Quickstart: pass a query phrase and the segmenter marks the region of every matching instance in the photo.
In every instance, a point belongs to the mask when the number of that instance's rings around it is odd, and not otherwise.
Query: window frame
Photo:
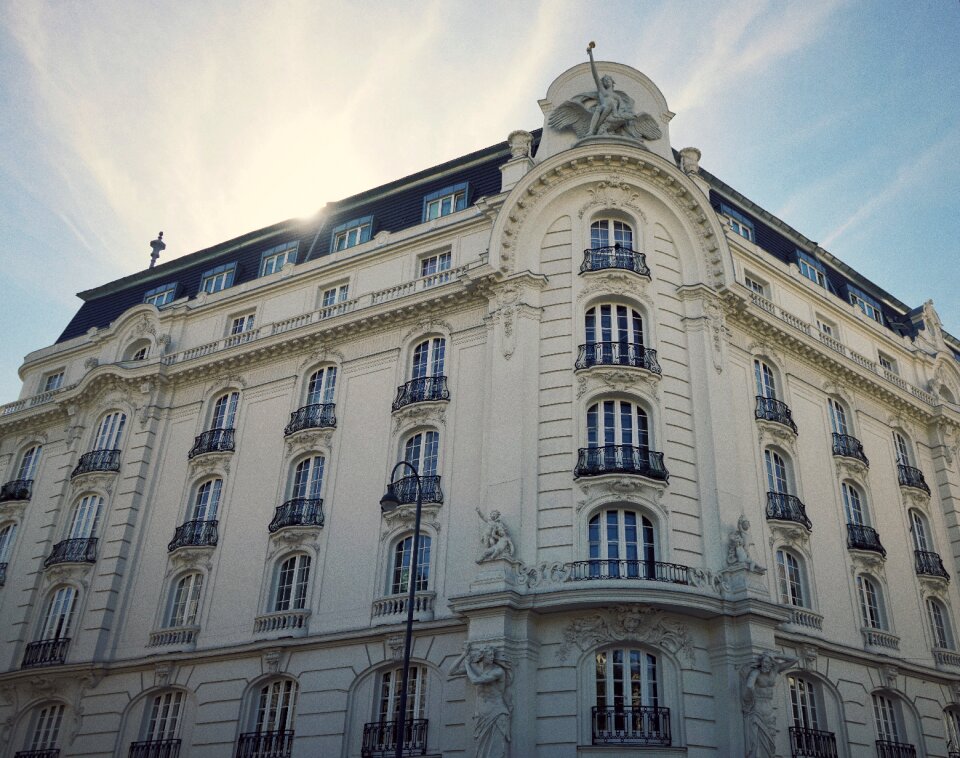
[[[462,182],[439,189],[424,196],[422,206],[422,224],[457,212],[466,209],[469,198],[469,182]],[[445,213],[443,209],[443,200],[451,199],[450,208]],[[437,204],[437,215],[431,215],[430,211],[432,204]]]
[[[170,282],[148,290],[144,294],[142,303],[154,305],[158,310],[175,301],[178,287],[178,282]]]
[[[787,686],[789,706],[788,719],[795,728],[829,731],[825,711],[825,702],[819,684],[816,680],[809,679],[796,672],[792,672],[787,675]]]
[[[5,520],[0,523],[0,564],[9,564],[17,534],[19,525],[17,521],[11,520]]]
[[[230,322],[227,331],[227,336],[231,337],[247,333],[251,331],[255,328],[256,314],[256,310],[228,317]]]
[[[34,712],[31,718],[26,742],[29,751],[50,750],[56,750],[66,708],[62,702],[54,701],[34,706]],[[55,713],[50,713],[51,709]]]
[[[211,431],[221,429],[236,429],[237,416],[239,409],[239,390],[230,389],[217,395],[211,404],[209,428],[205,431]],[[221,413],[221,407],[226,408]]]
[[[740,211],[726,203],[721,203],[720,208],[720,215],[725,216],[727,220],[727,225],[739,236],[755,244],[756,244],[756,229],[755,222]]]
[[[604,216],[592,219],[588,230],[590,241],[590,249],[595,250],[619,246],[623,249],[637,251],[635,244],[638,237],[637,232],[632,221],[610,216]]]
[[[252,689],[246,722],[246,731],[258,733],[295,731],[297,702],[299,698],[299,686],[297,680],[287,677],[276,677],[258,684]]]
[[[374,717],[378,723],[398,721],[403,667],[393,667],[379,673],[374,703]],[[421,664],[412,663],[409,670],[407,708],[404,720],[426,718],[429,703],[428,698],[429,680],[430,676],[428,668]],[[408,696],[412,685],[413,697]]]
[[[101,415],[93,439],[93,445],[89,450],[108,450],[121,449],[121,444],[126,423],[126,414],[122,411],[114,410]]]
[[[188,511],[189,518],[185,521],[211,521],[218,520],[220,503],[223,494],[224,480],[219,476],[207,478],[195,485]]]
[[[198,291],[198,295],[203,293],[212,294],[228,289],[233,286],[236,277],[237,269],[237,264],[235,261],[214,267],[203,272]],[[214,286],[207,286],[208,282],[214,283]],[[218,281],[221,286],[215,286]]]
[[[183,690],[169,689],[157,693],[145,703],[141,727],[139,731],[139,737],[141,741],[155,742],[177,739],[181,729],[186,698]]]
[[[750,272],[744,271],[744,286],[746,286],[748,290],[765,298],[765,299],[769,299],[769,287],[767,283],[762,281]]]
[[[289,613],[306,610],[309,604],[310,594],[310,576],[313,562],[311,555],[303,551],[285,554],[275,561],[267,613]]]
[[[778,593],[781,604],[804,609],[813,610],[810,586],[808,578],[805,559],[796,552],[781,546],[775,552],[776,576],[778,588]],[[788,565],[788,560],[792,560],[796,564],[792,567]]]
[[[330,245],[330,252],[334,253],[349,249],[367,242],[371,239],[374,218],[373,214],[361,217],[355,218],[334,227],[331,232]],[[351,243],[351,232],[356,232],[356,236]]]
[[[398,537],[391,546],[386,592],[387,596],[403,596],[409,593],[412,576],[410,570],[413,548],[413,533],[407,533]],[[428,533],[421,531],[418,542],[417,576],[414,581],[416,593],[431,592],[431,584],[433,541]]]
[[[332,307],[348,300],[349,298],[349,281],[335,283],[330,286],[326,286],[320,289],[319,302],[319,308],[325,308]],[[332,293],[332,298],[328,303],[328,296]]]
[[[43,446],[42,444],[35,443],[26,448],[21,455],[19,463],[16,470],[17,474],[15,478],[19,480],[34,480],[39,467],[39,462],[42,456]]]
[[[424,255],[418,258],[418,278],[434,277],[434,281],[427,283],[428,286],[445,283],[450,280],[450,272],[452,268],[452,251],[448,251],[436,252]],[[431,261],[436,263],[432,270],[427,270],[430,266]]]
[[[883,326],[885,322],[880,302],[862,290],[850,284],[847,285],[848,297],[850,304],[858,308],[862,313],[875,322]]]
[[[753,361],[755,385],[755,394],[769,400],[781,400],[778,388],[779,381],[777,375],[777,371],[767,361],[760,357],[755,357]]]
[[[878,350],[878,363],[881,368],[899,377],[900,376],[898,364],[896,359]]]
[[[69,639],[73,624],[78,613],[79,590],[75,586],[68,584],[62,584],[53,588],[48,592],[45,607],[37,632],[36,641]],[[69,592],[69,600],[65,594]],[[69,601],[69,607],[65,606]]]
[[[814,256],[801,250],[796,249],[797,265],[801,275],[805,278],[824,289],[829,291],[828,281],[825,266]]]
[[[259,277],[267,276],[279,272],[288,263],[296,264],[299,250],[299,240],[293,240],[285,243],[281,243],[265,250],[261,254],[259,268],[258,266]],[[282,256],[283,260],[279,266],[273,265],[270,271],[267,271],[268,263],[274,262],[280,259]]]
[[[646,452],[655,450],[651,415],[646,405],[635,400],[618,397],[600,397],[591,401],[585,411],[586,448],[598,449],[611,445],[635,447]],[[629,429],[625,424],[624,406],[629,406]],[[608,409],[607,403],[612,403],[612,409]],[[611,410],[613,425],[608,425],[611,418]],[[607,437],[612,437],[613,441],[609,441]]]
[[[955,637],[951,622],[949,610],[945,603],[934,597],[927,597],[926,601],[928,621],[935,648],[952,651],[956,650]]]
[[[203,592],[205,581],[204,573],[197,571],[193,571],[176,576],[170,585],[167,606],[165,610],[163,628],[167,629],[174,628],[200,626],[200,616],[202,609]]]
[[[882,586],[877,578],[871,575],[863,573],[858,573],[856,578],[858,601],[860,607],[861,623],[864,628],[887,632],[892,632],[890,625]],[[869,597],[868,587],[873,587],[873,597]]]
[[[47,373],[43,376],[41,392],[45,393],[54,391],[62,388],[65,375],[64,368],[56,371]],[[54,382],[54,386],[50,386],[52,380]]]

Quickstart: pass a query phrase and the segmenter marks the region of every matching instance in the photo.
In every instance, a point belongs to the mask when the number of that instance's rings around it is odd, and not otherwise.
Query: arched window
[[[850,434],[846,411],[841,403],[833,398],[828,398],[828,406],[832,431],[836,434],[845,436]]]
[[[948,752],[956,752],[960,751],[960,710],[952,707],[945,710],[943,714],[944,717],[945,729],[947,736],[947,746]]]
[[[293,476],[291,495],[291,499],[319,499],[321,494],[324,474],[325,460],[323,456],[317,455],[303,460],[296,465]]]
[[[419,379],[427,377],[438,377],[444,375],[445,348],[445,339],[441,337],[434,337],[418,344],[414,349],[412,357],[411,379]]]
[[[218,509],[224,480],[217,478],[205,482],[197,488],[189,520],[196,521],[212,521],[217,519]]]
[[[588,368],[595,365],[625,365],[643,368],[660,373],[660,369],[655,352],[644,347],[644,331],[643,318],[639,312],[625,305],[604,303],[590,308],[585,314],[585,345],[581,346],[581,354],[577,361],[576,368]]]
[[[67,539],[88,539],[96,536],[103,502],[102,498],[96,495],[91,494],[83,497],[74,508],[67,534]]]
[[[754,368],[756,388],[756,394],[760,397],[774,400],[778,399],[774,372],[772,368],[764,362],[758,359],[754,359]]]
[[[409,592],[411,575],[410,566],[413,553],[413,536],[409,535],[397,542],[393,551],[393,557],[388,584],[388,594],[404,594]],[[419,539],[417,568],[414,586],[416,592],[424,592],[428,590],[429,584],[431,548],[431,539],[429,535],[421,534]]]
[[[145,711],[143,724],[140,734],[142,741],[148,743],[168,743],[163,746],[157,746],[156,752],[150,751],[151,745],[144,745],[140,754],[131,749],[131,756],[142,755],[161,758],[177,755],[174,748],[167,742],[177,739],[179,731],[184,698],[184,693],[178,690],[160,693],[153,697],[149,706]]]
[[[842,482],[841,488],[844,505],[845,513],[848,525],[861,526],[869,525],[868,514],[865,504],[865,499],[858,488],[854,485],[847,482]]]
[[[203,575],[195,572],[180,577],[174,584],[170,594],[168,614],[165,627],[186,627],[198,625],[198,621],[203,582]]]
[[[5,566],[9,560],[16,535],[17,529],[17,524],[12,522],[0,526],[0,566]],[[0,587],[3,584],[2,577],[0,577]]]
[[[661,707],[660,677],[658,656],[646,650],[616,647],[597,651],[595,661],[595,681],[596,705],[593,711],[592,735],[594,744],[625,743],[649,745],[670,745],[669,708]]]
[[[913,458],[910,452],[910,446],[906,439],[899,433],[895,431],[893,434],[893,438],[895,450],[896,463],[903,466],[913,466],[912,462]]]
[[[42,451],[42,446],[36,445],[26,450],[21,459],[17,474],[16,479],[25,481],[28,480],[32,481],[35,477]]]
[[[32,717],[26,749],[32,754],[34,750],[43,755],[45,751],[58,751],[59,734],[64,714],[64,705],[59,703],[53,703],[35,708]]]
[[[126,418],[125,414],[120,412],[111,412],[104,416],[99,423],[94,439],[94,450],[112,450],[119,449],[121,444],[123,430],[125,426]]]
[[[404,460],[415,468],[421,477],[426,476],[436,476],[438,462],[439,440],[439,433],[435,431],[424,431],[411,436],[406,442],[404,448]]]
[[[935,648],[953,650],[955,646],[952,627],[946,607],[938,600],[934,598],[927,598],[927,609]]]
[[[930,552],[932,549],[932,544],[929,538],[929,531],[924,517],[918,510],[912,509],[909,512],[910,530],[915,551]]]
[[[308,554],[299,553],[283,560],[277,567],[271,612],[285,612],[305,609],[311,563],[311,558]]]
[[[612,219],[598,219],[592,223],[590,228],[591,238],[591,248],[596,249],[606,247],[613,247],[617,246],[634,250],[634,232],[631,225],[623,221]]]
[[[788,466],[785,460],[778,452],[769,449],[765,449],[764,454],[765,464],[767,475],[768,487],[768,491],[776,494],[787,495],[791,494],[791,486]]]
[[[377,715],[380,723],[399,721],[400,697],[401,693],[403,672],[402,668],[395,668],[382,673],[380,692],[377,705]],[[426,710],[427,684],[427,669],[422,666],[412,665],[409,670],[405,720],[425,718]],[[392,745],[396,745],[394,737]]]
[[[813,682],[798,675],[792,674],[787,677],[791,706],[792,724],[795,728],[803,730],[823,730],[821,725],[825,723],[820,700]]]
[[[652,522],[645,515],[631,510],[610,509],[596,513],[588,523],[589,555],[589,577],[594,578],[631,578],[658,579],[656,560],[655,531]]]
[[[70,586],[61,586],[52,593],[48,602],[42,626],[40,630],[40,640],[56,640],[69,638],[77,599],[76,589]]]
[[[776,553],[777,575],[781,603],[799,607],[809,607],[809,602],[805,572],[802,559],[789,550],[779,549]]]
[[[231,392],[218,397],[214,404],[211,420],[211,430],[218,429],[231,429],[235,428],[235,421],[239,398],[239,392]]]
[[[337,374],[337,367],[329,366],[314,371],[309,378],[307,385],[306,405],[326,404],[333,403]]]
[[[860,574],[857,578],[857,586],[863,625],[868,628],[881,630],[885,630],[888,628],[886,615],[881,591],[876,581],[870,577]]]
[[[649,425],[646,411],[639,405],[623,400],[604,400],[590,406],[587,411],[587,436],[588,446],[592,448],[623,445],[639,448],[643,456],[649,451],[650,444]]]
[[[876,693],[872,696],[875,722],[879,741],[883,741],[903,744],[906,736],[900,704],[897,700],[881,693]]]
[[[298,686],[296,682],[290,679],[278,679],[266,683],[259,687],[251,701],[249,714],[246,719],[248,732],[241,734],[236,752],[236,756],[274,756],[278,758],[289,758],[292,747]]]
[[[123,360],[128,361],[141,361],[148,357],[150,349],[150,341],[143,339],[136,341],[127,347],[125,351]]]

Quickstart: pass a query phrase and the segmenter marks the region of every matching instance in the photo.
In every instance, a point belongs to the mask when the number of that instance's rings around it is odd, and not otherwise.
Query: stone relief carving
[[[600,269],[602,270],[589,272],[589,280],[580,290],[578,294],[578,300],[583,300],[593,295],[619,295],[641,299],[650,309],[650,313],[655,312],[652,302],[646,296],[645,289],[649,281],[646,276],[625,272],[619,269]]]
[[[577,513],[581,512],[584,508],[606,495],[614,494],[626,495],[655,504],[660,504],[667,483],[660,480],[649,480],[629,475],[605,474],[600,476],[587,477],[576,480],[576,484],[587,497],[577,502]]]
[[[561,583],[567,581],[570,576],[570,568],[561,561],[545,561],[531,566],[519,560],[512,563],[516,576],[518,584],[532,589],[542,584]]]
[[[794,433],[791,428],[781,423],[764,419],[755,419],[758,430],[758,444],[763,447],[769,444],[778,445],[785,448],[791,452],[795,452],[797,434]]]
[[[620,392],[635,391],[638,384],[644,386],[654,393],[662,379],[660,374],[638,367],[626,367],[599,365],[577,372],[577,399],[589,394],[604,392]]]
[[[687,147],[680,150],[681,166],[681,170],[687,174],[698,174],[700,169],[699,162],[702,155],[701,151],[694,147]]]
[[[173,672],[174,666],[171,661],[160,661],[155,664],[155,686],[164,687],[170,683]]]
[[[592,188],[587,186],[586,191],[591,198],[578,210],[578,217],[582,218],[591,207],[600,206],[604,208],[617,207],[628,207],[637,215],[643,226],[647,225],[646,216],[638,199],[640,194],[637,188],[628,183],[618,173],[611,173],[608,177],[598,182]],[[637,249],[643,249],[641,244]]]
[[[290,527],[278,530],[270,535],[270,548],[267,554],[267,561],[271,561],[280,553],[296,548],[311,551],[317,557],[320,551],[319,543],[315,538],[320,527],[302,527]]]
[[[404,635],[396,634],[397,635],[392,635],[386,639],[385,644],[390,652],[390,657],[397,662],[403,658],[405,639]]]
[[[96,357],[88,357],[84,362],[84,367],[88,372],[99,365],[99,359]]]
[[[281,669],[282,650],[277,649],[269,649],[262,652],[262,662],[263,670],[266,672],[277,674]]]
[[[315,450],[324,450],[329,451],[332,442],[332,438],[335,428],[326,427],[324,428],[308,429],[295,432],[288,437],[286,443],[286,452],[288,457],[294,456],[304,452]]]
[[[515,130],[508,135],[508,141],[511,153],[511,159],[521,159],[531,157],[531,150],[533,138],[532,134],[523,130]]]
[[[847,550],[851,560],[851,575],[855,583],[856,573],[865,572],[878,578],[882,579],[884,575],[884,559],[880,554],[870,551],[853,550]]]
[[[778,676],[795,665],[798,659],[772,655],[768,653],[762,653],[757,656],[755,661],[747,664],[741,668],[741,703],[744,722],[745,758],[775,758],[775,741],[777,733],[776,718],[776,707],[774,703],[775,689]]]
[[[212,452],[197,456],[190,460],[188,464],[191,477],[212,474],[219,474],[226,476],[230,471],[230,462],[233,452],[223,451],[225,452]]]
[[[556,107],[548,119],[548,125],[557,130],[572,128],[579,139],[594,136],[616,136],[630,138],[638,141],[659,139],[663,134],[655,119],[647,113],[636,113],[634,100],[623,91],[615,89],[615,82],[609,75],[599,76],[593,57],[594,42],[590,42],[587,49],[592,73],[597,90],[577,95]]]
[[[193,547],[195,548],[180,549],[170,554],[170,566],[165,577],[169,578],[173,574],[185,569],[197,569],[202,570],[208,574],[212,569],[212,564],[209,559],[213,552],[214,547]]]
[[[485,517],[478,507],[476,511],[480,520],[480,538],[481,552],[476,561],[479,564],[494,560],[509,559],[514,556],[515,546],[504,523],[498,510],[491,510],[489,517]]]
[[[446,426],[446,411],[448,400],[429,402],[418,402],[405,406],[394,413],[394,423],[393,434],[397,434],[403,429],[414,426],[427,425]]]
[[[563,633],[563,641],[557,655],[559,661],[565,661],[574,646],[582,651],[601,644],[629,640],[648,643],[660,647],[683,658],[689,667],[694,664],[695,654],[692,640],[687,626],[668,618],[661,610],[640,606],[616,606],[596,615],[571,621]]]
[[[391,512],[383,514],[381,520],[382,526],[380,540],[384,541],[399,530],[411,529],[414,525],[416,508],[414,504],[401,504]],[[435,533],[440,533],[441,525],[437,517],[442,504],[424,502],[422,506],[422,513],[421,526],[428,526],[433,529]]]
[[[451,676],[465,675],[475,689],[476,701],[473,736],[477,746],[476,753],[477,758],[508,758],[510,751],[510,727],[511,717],[510,688],[512,684],[512,667],[504,652],[489,644],[468,644],[464,652],[451,668]]]
[[[704,311],[712,339],[713,351],[713,364],[717,374],[722,373],[724,361],[726,344],[732,338],[732,332],[726,325],[723,310],[716,301],[707,299],[703,304]]]
[[[809,532],[804,526],[797,523],[789,522],[768,522],[768,527],[770,531],[769,545],[772,549],[777,545],[787,546],[807,552],[809,544]]]
[[[899,671],[897,667],[893,665],[884,665],[879,668],[880,679],[884,687],[891,689],[896,689],[897,685],[897,678],[899,674]]]
[[[766,569],[758,564],[751,556],[749,550],[751,543],[749,539],[750,521],[742,514],[737,523],[737,528],[731,531],[728,538],[727,565],[732,568],[746,568],[749,572],[760,574],[765,573]]]

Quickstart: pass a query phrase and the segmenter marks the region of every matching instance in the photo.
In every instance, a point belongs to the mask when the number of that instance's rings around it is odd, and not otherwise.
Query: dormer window
[[[825,270],[822,264],[813,257],[801,251],[797,251],[799,271],[802,275],[820,286],[826,288],[826,283]]]
[[[468,188],[467,183],[460,183],[426,195],[424,199],[423,220],[425,222],[462,210],[466,207]]]
[[[225,289],[231,287],[234,282],[237,264],[234,262],[221,265],[207,271],[203,275],[201,279],[200,292],[215,293]]]
[[[164,284],[149,290],[144,295],[144,303],[155,305],[158,309],[170,303],[175,299],[177,287],[177,283],[172,283]]]
[[[296,240],[291,242],[285,243],[272,247],[264,252],[261,257],[260,276],[265,276],[279,271],[287,262],[296,263],[296,258],[299,244]]]
[[[881,325],[884,323],[881,306],[878,301],[852,285],[848,285],[848,294],[850,302],[861,310],[866,315]]]
[[[366,242],[371,238],[373,222],[373,216],[367,216],[349,221],[334,228],[331,248],[334,253]]]
[[[721,204],[721,214],[725,216],[731,229],[737,234],[751,242],[755,242],[755,230],[753,221],[737,210],[725,204]]]

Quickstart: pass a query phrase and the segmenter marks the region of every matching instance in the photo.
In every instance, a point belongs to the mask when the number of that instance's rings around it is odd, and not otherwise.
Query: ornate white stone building
[[[699,166],[699,151],[670,147],[668,103],[650,79],[623,64],[599,63],[600,82],[585,63],[563,73],[545,93],[544,128],[325,207],[316,221],[279,223],[80,294],[85,303],[56,343],[26,356],[21,399],[0,408],[0,750],[3,756],[348,757],[392,755],[411,552],[412,504],[383,517],[379,504],[395,462],[407,459],[424,476],[424,497],[406,754],[501,758],[597,756],[955,756],[960,754],[960,600],[955,579],[960,557],[960,342],[944,331],[931,304],[912,310]],[[410,503],[415,488],[405,479],[398,494]]]

